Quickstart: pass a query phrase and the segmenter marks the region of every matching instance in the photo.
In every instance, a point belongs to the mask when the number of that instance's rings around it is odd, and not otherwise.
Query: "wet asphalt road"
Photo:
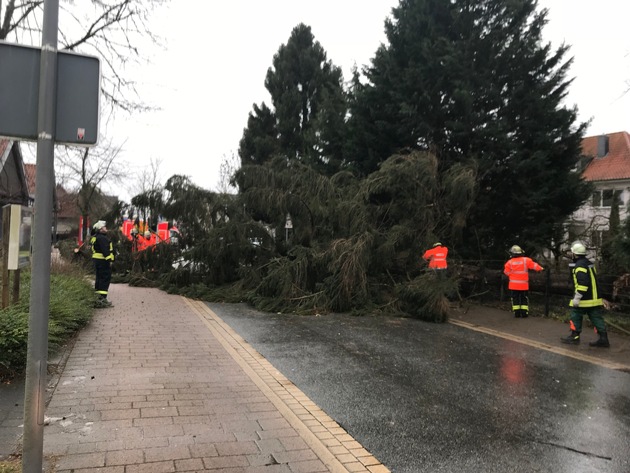
[[[311,399],[393,472],[521,473],[625,473],[630,472],[630,374],[604,368],[449,324],[432,324],[410,319],[342,315],[300,316],[259,313],[243,304],[223,304],[209,303],[209,307]]]

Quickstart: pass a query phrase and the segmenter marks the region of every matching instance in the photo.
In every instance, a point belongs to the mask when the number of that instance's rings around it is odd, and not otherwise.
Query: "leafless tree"
[[[126,175],[124,164],[118,159],[123,146],[113,146],[107,142],[92,148],[81,148],[65,147],[62,152],[57,153],[57,158],[62,172],[58,174],[58,181],[69,187],[71,192],[75,192],[77,197],[77,204],[84,222],[93,221],[110,211],[115,202],[116,197],[106,195],[103,186],[105,182],[110,184],[120,183]],[[86,228],[82,229],[85,237]]]
[[[158,190],[162,188],[162,177],[160,170],[163,160],[159,158],[155,158],[151,157],[149,166],[140,171],[137,177],[136,185],[131,187],[136,189],[136,193],[143,193]]]
[[[136,89],[136,84],[125,71],[127,66],[146,62],[142,53],[143,48],[161,44],[160,38],[153,33],[149,24],[150,15],[158,7],[164,4],[169,0],[60,0],[58,49],[99,57],[101,64],[101,94],[107,107],[102,107],[101,123],[106,122],[103,112],[107,109],[109,118],[117,109],[129,112],[149,110],[151,106],[143,102]],[[71,181],[79,199],[77,203],[84,217],[95,211],[95,196],[101,194],[104,183],[113,184],[122,173],[116,159],[121,151],[121,146],[115,146],[110,142],[90,150],[62,148],[56,153],[61,168],[57,170],[57,181]],[[0,0],[0,40],[7,40],[26,45],[38,46],[41,42],[41,36],[44,0]]]
[[[143,63],[142,46],[160,44],[160,38],[154,34],[149,26],[149,18],[152,11],[169,0],[61,0],[59,15],[59,49],[100,57],[102,73],[101,93],[112,110],[119,109],[129,111],[144,110],[150,107],[143,103],[136,90],[136,83],[125,75],[125,66],[131,63]],[[14,41],[22,44],[36,46],[40,45],[44,0],[6,0],[6,4],[0,0],[0,40]]]

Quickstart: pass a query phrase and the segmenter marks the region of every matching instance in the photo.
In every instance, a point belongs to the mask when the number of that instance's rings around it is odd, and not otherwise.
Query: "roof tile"
[[[601,158],[597,158],[598,136],[585,137],[582,141],[582,153],[593,158],[584,171],[583,176],[587,181],[599,181],[625,179],[630,179],[630,135],[626,132],[611,133],[606,135],[609,139],[609,149],[607,154]]]

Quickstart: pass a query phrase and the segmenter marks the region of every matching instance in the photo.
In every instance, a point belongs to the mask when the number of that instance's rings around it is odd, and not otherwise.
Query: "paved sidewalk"
[[[48,424],[44,431],[44,452],[47,467],[54,463],[56,473],[109,473],[217,471],[239,473],[389,472],[378,461],[218,318],[204,304],[152,289],[112,285],[109,294],[116,307],[98,310],[90,325],[79,334],[47,409]]]
[[[455,308],[450,312],[449,322],[469,329],[520,342],[537,348],[602,366],[612,369],[630,372],[630,336],[609,326],[610,348],[598,348],[589,346],[589,342],[596,340],[598,336],[586,325],[589,318],[585,317],[581,343],[577,346],[560,343],[560,338],[570,334],[569,325],[557,320],[541,317],[515,318],[509,310],[504,310],[483,306],[471,306],[464,308]]]

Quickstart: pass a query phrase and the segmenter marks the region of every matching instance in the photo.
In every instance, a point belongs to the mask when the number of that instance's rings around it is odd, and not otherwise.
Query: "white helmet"
[[[524,253],[521,247],[517,245],[514,245],[510,248],[509,253],[512,255],[520,255]]]
[[[93,229],[97,231],[105,227],[106,227],[106,222],[102,220],[98,220],[93,226]]]
[[[571,246],[571,252],[576,255],[586,255],[587,250],[584,244],[578,241],[575,241]]]

